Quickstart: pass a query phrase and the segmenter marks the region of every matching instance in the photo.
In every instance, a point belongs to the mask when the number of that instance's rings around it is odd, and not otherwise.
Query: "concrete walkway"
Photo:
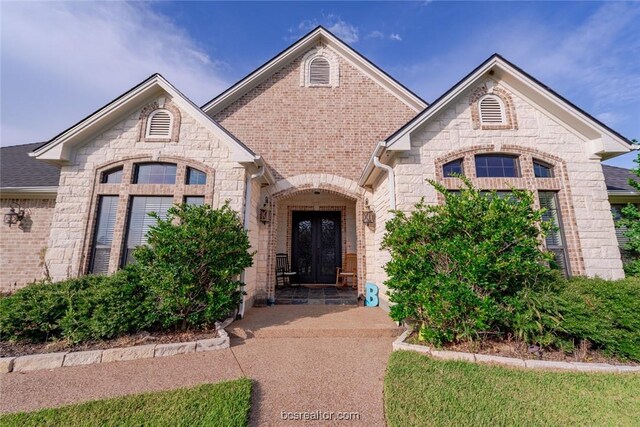
[[[148,391],[167,390],[247,376],[255,381],[251,418],[251,425],[384,425],[382,382],[393,338],[400,331],[382,310],[358,307],[314,306],[277,306],[251,310],[243,320],[230,325],[234,333],[248,338],[233,338],[231,350],[190,354],[164,358],[129,361],[25,373],[0,374],[0,412],[27,411],[85,401]],[[342,412],[355,413],[350,421],[288,421],[282,419],[282,413],[317,413]],[[354,337],[346,337],[346,331],[352,332]],[[326,336],[332,330],[336,336]],[[366,332],[369,328],[377,333]],[[247,331],[243,334],[240,327]]]

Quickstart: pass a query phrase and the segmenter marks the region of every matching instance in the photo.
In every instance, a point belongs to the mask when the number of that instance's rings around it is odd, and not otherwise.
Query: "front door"
[[[301,283],[335,283],[336,273],[336,267],[341,267],[341,213],[328,211],[293,211],[292,216],[292,269],[298,272]]]

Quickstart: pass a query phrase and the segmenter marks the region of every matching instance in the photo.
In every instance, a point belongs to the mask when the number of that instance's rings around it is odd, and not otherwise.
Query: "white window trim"
[[[481,125],[494,126],[500,126],[507,125],[506,112],[506,108],[505,104],[502,99],[498,96],[494,94],[490,93],[483,96],[477,101],[478,114]],[[499,123],[495,122],[487,122],[483,120],[482,108],[481,104],[486,98],[491,98],[496,100],[500,106],[501,120]]]
[[[145,135],[145,139],[162,139],[171,140],[173,136],[174,127],[174,123],[175,119],[173,113],[167,109],[163,108],[158,108],[148,115],[146,125]],[[169,135],[165,136],[150,135],[151,126],[151,122],[154,116],[161,112],[165,112],[169,115],[170,119],[169,126]]]

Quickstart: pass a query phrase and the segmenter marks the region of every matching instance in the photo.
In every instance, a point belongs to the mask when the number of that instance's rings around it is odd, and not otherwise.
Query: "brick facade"
[[[8,226],[0,223],[0,287],[0,292],[10,292],[30,282],[44,278],[44,269],[42,263],[42,253],[47,247],[51,223],[55,206],[55,198],[39,199],[17,199],[5,198],[0,201],[0,212],[4,214],[12,204],[17,203],[25,210],[26,214],[20,229],[17,225]]]
[[[307,87],[300,84],[300,72],[305,54],[292,61],[234,103],[214,115],[214,119],[267,160],[277,179],[308,173],[337,175],[353,180],[358,179],[377,142],[384,139],[414,116],[416,112],[410,108],[340,56],[331,52],[339,63],[339,85],[332,87]]]

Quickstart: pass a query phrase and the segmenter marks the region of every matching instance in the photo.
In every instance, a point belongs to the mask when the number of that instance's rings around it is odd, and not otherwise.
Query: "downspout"
[[[381,141],[376,148],[373,158],[374,166],[378,168],[382,169],[386,171],[388,176],[388,189],[390,200],[390,210],[396,210],[396,204],[395,181],[395,174],[393,169],[391,166],[381,163],[379,158],[383,151],[386,145],[384,141]]]
[[[247,233],[249,230],[249,218],[251,206],[252,190],[252,181],[263,177],[266,171],[266,167],[261,157],[257,156],[254,161],[258,168],[257,172],[247,177],[245,188],[245,205],[243,223],[243,228]],[[244,313],[246,304],[245,300],[246,296],[243,294],[237,316],[240,318],[244,317]],[[244,283],[245,274],[245,270],[242,271],[240,280]]]

